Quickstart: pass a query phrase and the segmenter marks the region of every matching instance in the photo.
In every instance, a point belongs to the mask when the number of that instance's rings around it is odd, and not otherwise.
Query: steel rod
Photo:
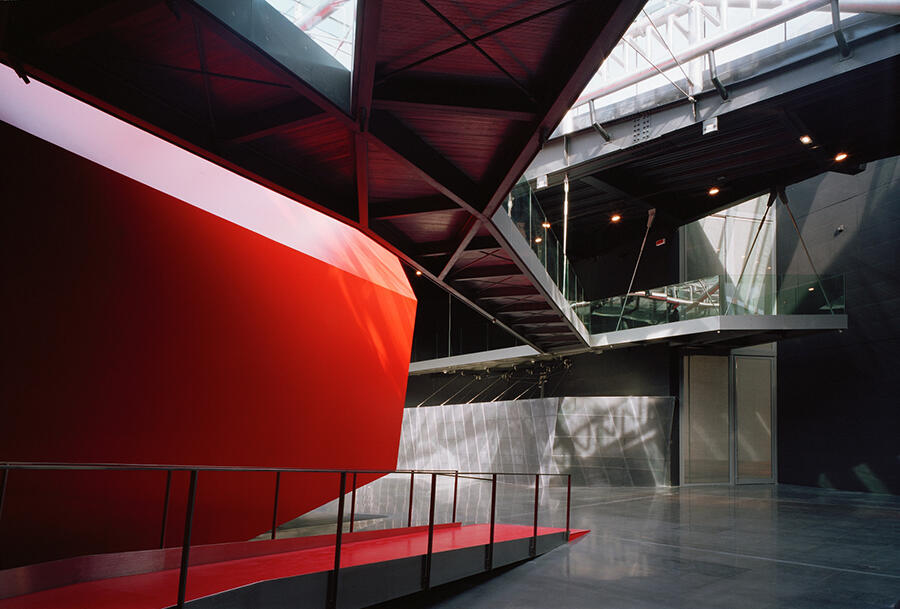
[[[160,549],[165,548],[165,541],[167,529],[167,519],[170,496],[172,477],[172,471],[168,470],[166,478],[166,485],[164,502],[162,518],[160,540]]]
[[[357,475],[354,471],[351,486],[351,504],[350,515],[349,532],[353,533],[354,529],[355,515],[356,493],[357,479]]]
[[[451,522],[455,523],[457,519],[457,509],[458,487],[459,471],[457,470],[454,475],[453,505],[452,506],[452,518]]]
[[[568,541],[570,537],[570,519],[571,497],[571,474],[567,474],[567,489],[566,512],[566,540]]]
[[[337,521],[336,528],[334,558],[334,566],[333,571],[329,575],[326,605],[329,609],[334,609],[337,604],[338,579],[340,570],[341,550],[342,543],[343,523],[344,500],[346,481],[346,471],[340,472],[340,483],[338,499]]]
[[[273,541],[276,537],[277,519],[279,497],[281,472],[276,472],[276,476],[272,519],[271,538]]]
[[[535,474],[535,481],[534,505],[533,528],[533,538],[531,543],[530,554],[533,558],[536,554],[537,547],[538,527],[539,500],[540,474]]]
[[[195,506],[195,501],[198,477],[198,470],[193,470],[190,474],[190,480],[188,494],[188,502],[186,511],[184,533],[182,548],[178,590],[177,609],[183,609],[185,601],[187,578],[187,574],[189,566],[189,556],[192,525]]]
[[[834,310],[828,297],[812,259],[811,255],[807,247],[797,222],[791,210],[787,196],[784,188],[779,188],[778,195],[788,213],[801,245],[804,251],[812,269],[819,287],[822,293],[830,313],[834,316]]]
[[[493,555],[495,535],[495,519],[496,509],[497,487],[497,473],[492,474],[490,527],[489,540],[486,553],[485,570],[491,570],[493,567]]]
[[[413,509],[414,487],[414,480],[415,472],[410,472],[410,486],[409,495],[408,518],[407,527],[411,527]]]
[[[434,529],[435,521],[435,507],[437,474],[431,473],[431,489],[429,509],[428,539],[427,544],[427,550],[424,561],[422,579],[422,586],[424,590],[430,589],[430,579],[432,562]]]

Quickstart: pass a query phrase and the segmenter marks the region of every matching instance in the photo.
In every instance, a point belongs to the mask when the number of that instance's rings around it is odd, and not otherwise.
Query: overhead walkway
[[[720,275],[644,290],[634,291],[624,295],[573,304],[573,309],[589,331],[588,346],[564,351],[556,355],[630,347],[654,343],[678,347],[709,345],[732,348],[754,345],[817,332],[843,331],[847,328],[843,276],[821,277],[810,275],[781,277],[779,287],[775,290],[776,275],[743,276],[736,280],[727,275]],[[410,375],[464,369],[482,369],[547,358],[527,346],[521,346],[410,363]]]

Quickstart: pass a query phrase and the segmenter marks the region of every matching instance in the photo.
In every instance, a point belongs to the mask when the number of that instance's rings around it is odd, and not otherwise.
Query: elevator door
[[[767,357],[733,356],[734,404],[735,471],[737,483],[773,482],[773,423],[774,359]]]

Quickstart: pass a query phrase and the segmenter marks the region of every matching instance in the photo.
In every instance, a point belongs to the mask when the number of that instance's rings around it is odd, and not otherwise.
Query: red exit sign
[[[655,244],[657,247],[660,246],[665,245],[667,239],[663,238],[661,239],[656,240]]]

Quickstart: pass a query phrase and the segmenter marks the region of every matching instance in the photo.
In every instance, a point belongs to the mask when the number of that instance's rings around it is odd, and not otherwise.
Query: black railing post
[[[495,534],[495,519],[496,507],[497,485],[497,473],[492,474],[491,491],[491,503],[490,526],[489,543],[487,547],[485,563],[485,570],[488,571],[492,569],[493,565],[493,554]]]
[[[459,472],[460,471],[456,470],[454,476],[453,504],[452,505],[452,517],[451,522],[455,523],[457,519],[457,507],[458,485]]]
[[[407,527],[411,527],[412,518],[413,510],[414,486],[414,480],[415,472],[411,470],[410,475],[410,482],[409,499],[408,516],[408,520]]]
[[[160,542],[160,549],[165,549],[165,541],[167,529],[167,520],[172,478],[172,471],[168,469],[166,479],[166,485],[161,527]]]
[[[353,474],[351,486],[352,486],[351,495],[351,506],[350,515],[349,532],[351,533],[354,531],[355,515],[356,491],[357,481],[357,474],[355,471]]]
[[[273,506],[273,510],[271,534],[271,538],[273,541],[276,537],[277,518],[279,499],[281,471],[275,473],[276,475],[275,488]]]
[[[195,506],[195,502],[198,474],[198,470],[191,470],[190,475],[190,482],[188,494],[188,502],[186,512],[179,581],[177,608],[183,609],[185,601],[190,544],[192,524]]]
[[[334,557],[334,568],[330,575],[328,585],[328,595],[326,601],[326,607],[329,609],[334,609],[337,603],[338,579],[340,567],[343,522],[344,500],[346,481],[346,472],[341,472],[340,477],[340,483],[336,533]]]
[[[568,542],[570,535],[570,516],[571,494],[571,474],[567,474],[567,491],[566,514],[566,541]]]
[[[5,497],[9,470],[7,468],[3,468],[2,473],[2,477],[0,477],[0,519],[2,519],[3,508],[4,504]]]
[[[540,479],[540,474],[535,474],[534,514],[533,521],[533,537],[530,546],[530,554],[533,558],[536,554],[538,531],[539,495]]]
[[[429,510],[428,538],[427,549],[423,565],[422,582],[422,589],[426,590],[430,589],[430,580],[433,549],[434,523],[435,511],[436,485],[437,474],[432,472],[431,477],[431,490]]]

